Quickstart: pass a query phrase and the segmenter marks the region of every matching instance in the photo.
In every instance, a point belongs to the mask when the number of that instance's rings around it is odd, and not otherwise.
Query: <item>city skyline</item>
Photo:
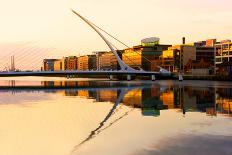
[[[34,69],[41,65],[39,60],[34,58],[35,56],[41,58],[47,57],[52,58],[59,58],[63,56],[76,55],[83,55],[90,54],[94,51],[110,51],[98,35],[82,21],[70,12],[70,8],[72,8],[130,46],[139,45],[141,39],[154,36],[161,38],[161,44],[181,44],[181,37],[186,36],[186,42],[193,42],[210,38],[217,38],[218,40],[231,39],[231,32],[232,22],[226,18],[232,15],[231,11],[229,11],[229,7],[232,2],[228,0],[219,1],[217,0],[207,0],[203,2],[190,0],[183,2],[179,0],[175,0],[170,2],[158,0],[150,0],[146,2],[140,0],[132,3],[132,0],[124,1],[120,0],[116,2],[101,0],[97,2],[89,0],[71,0],[67,1],[61,0],[58,2],[51,0],[48,2],[44,0],[38,2],[33,0],[24,0],[17,2],[12,1],[2,2],[0,16],[2,20],[2,25],[0,41],[0,58],[1,69],[9,65],[10,55],[16,55],[16,64],[18,55],[25,55],[26,64],[20,64],[19,68],[25,68],[25,66],[29,66]],[[32,65],[29,60],[35,59],[38,65]],[[119,49],[125,49],[120,44],[113,42]]]
[[[121,155],[138,154],[148,155],[152,154],[161,155],[205,155],[206,153],[216,155],[232,155],[232,29],[231,12],[232,0],[108,0],[0,0],[0,18],[1,22],[0,35],[0,127],[0,153],[6,155],[73,155],[78,154],[93,155]]]

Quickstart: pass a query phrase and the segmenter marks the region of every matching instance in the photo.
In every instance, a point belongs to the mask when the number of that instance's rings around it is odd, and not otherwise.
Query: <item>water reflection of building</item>
[[[217,104],[217,108],[218,112],[222,114],[226,114],[230,116],[232,116],[232,88],[218,88],[217,91],[218,96],[217,96],[216,100]]]
[[[121,101],[123,105],[141,109],[142,115],[147,116],[160,116],[160,110],[169,109],[180,109],[184,114],[189,111],[194,112],[203,112],[210,116],[217,116],[217,114],[222,114],[232,116],[232,88],[224,88],[204,87],[182,86],[162,86],[158,85],[153,86],[150,88],[136,88],[131,90],[125,91],[124,97]],[[47,81],[42,84],[46,87],[62,88],[63,87],[68,89],[60,89],[57,92],[61,93],[67,96],[77,96],[94,99],[97,102],[110,102],[115,103],[119,97],[121,90],[126,89],[128,87],[119,88],[115,85],[111,83],[97,83],[86,81],[60,81],[56,82],[52,81]],[[106,89],[114,87],[116,89]],[[92,90],[95,88],[100,88],[96,90]]]
[[[118,91],[113,90],[115,91],[104,90],[100,90],[98,91],[98,95],[99,99],[98,102],[115,102],[117,99],[118,95]]]
[[[142,90],[140,89],[134,89],[136,90],[132,90],[127,93],[124,97],[123,101],[122,101],[125,105],[129,106],[136,107],[140,108],[142,105],[141,106],[142,100]]]
[[[215,108],[216,107],[210,107],[212,108],[207,108],[206,110],[206,114],[209,116],[217,116],[217,112]]]
[[[83,97],[89,98],[89,91],[87,90],[78,90],[78,96]]]
[[[175,108],[174,99],[174,92],[170,90],[169,91],[162,93],[160,97],[163,103],[163,106],[164,104],[167,108],[168,109],[174,109]]]
[[[159,116],[160,114],[160,110],[166,109],[169,107],[165,104],[171,105],[169,106],[174,107],[173,92],[170,91],[163,93],[160,91],[160,87],[155,87],[151,88],[139,89],[133,90],[131,91],[126,94],[123,100],[123,104],[127,106],[129,106],[137,108],[141,108],[143,116]],[[170,93],[170,95],[168,95],[166,94]]]
[[[207,108],[211,108],[215,106],[215,90],[214,88],[202,87],[195,87],[187,86],[182,89],[184,89],[183,94],[183,98],[185,106],[188,110],[195,111],[195,110],[197,111],[206,112]]]
[[[231,116],[232,116],[232,101],[227,99],[223,99],[225,100],[219,100],[218,105],[218,112],[223,114],[227,114]]]

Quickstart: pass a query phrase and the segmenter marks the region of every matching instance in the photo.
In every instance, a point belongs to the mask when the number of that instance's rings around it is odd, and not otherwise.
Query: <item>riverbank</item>
[[[205,80],[210,81],[208,80],[213,81],[231,81],[232,79],[232,77],[231,76],[217,75],[183,75],[184,80]],[[173,77],[174,79],[178,79],[178,75],[174,75]]]

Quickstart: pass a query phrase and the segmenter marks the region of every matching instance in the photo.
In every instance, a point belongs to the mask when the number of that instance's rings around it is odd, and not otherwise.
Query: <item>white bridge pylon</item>
[[[146,72],[143,70],[137,70],[129,66],[123,62],[121,58],[120,58],[118,54],[112,45],[113,44],[109,42],[104,36],[97,28],[93,23],[88,20],[72,9],[71,9],[73,13],[80,17],[83,21],[85,21],[93,30],[94,28],[94,31],[98,33],[98,34],[104,41],[113,53],[117,59],[118,62],[120,67],[121,71],[134,72],[139,72],[137,71]]]

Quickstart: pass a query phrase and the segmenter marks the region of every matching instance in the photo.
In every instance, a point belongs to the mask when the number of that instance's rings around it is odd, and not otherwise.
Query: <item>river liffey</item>
[[[5,155],[121,155],[232,155],[232,82],[203,81],[170,81],[166,80],[162,81],[120,81],[94,80],[55,78],[36,77],[24,77],[20,78],[13,77],[9,78],[0,78],[0,154]]]

